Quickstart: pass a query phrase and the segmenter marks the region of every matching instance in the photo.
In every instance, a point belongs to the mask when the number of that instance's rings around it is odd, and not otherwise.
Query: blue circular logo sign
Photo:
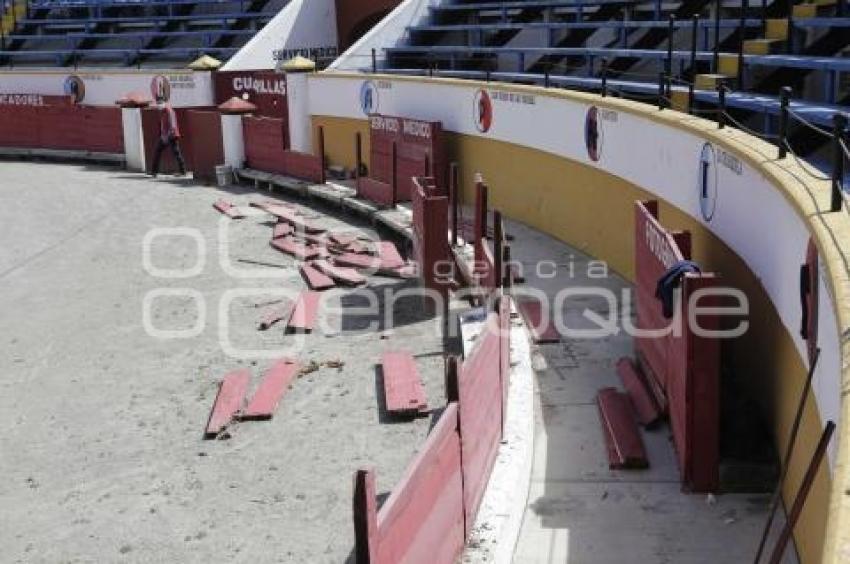
[[[64,94],[71,97],[74,104],[79,103],[83,101],[85,97],[85,85],[82,79],[75,75],[69,75],[65,80],[63,84],[63,90]]]
[[[379,100],[379,94],[376,85],[371,81],[365,81],[361,87],[360,92],[360,105],[361,109],[365,115],[370,115],[378,112]]]
[[[586,146],[589,158],[594,162],[598,162],[602,155],[602,150],[604,137],[599,116],[599,111],[597,107],[593,106],[588,109],[586,116],[584,135]]]
[[[718,188],[717,173],[717,162],[715,149],[711,143],[706,143],[701,152],[699,161],[698,180],[698,194],[700,205],[701,215],[706,222],[711,222],[714,216],[716,209]]]

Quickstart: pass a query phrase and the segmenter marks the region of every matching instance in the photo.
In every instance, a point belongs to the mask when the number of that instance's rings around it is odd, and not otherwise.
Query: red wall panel
[[[61,104],[38,106],[0,106],[0,144],[10,147],[89,151],[120,154],[124,152],[121,112],[118,108],[81,106]]]

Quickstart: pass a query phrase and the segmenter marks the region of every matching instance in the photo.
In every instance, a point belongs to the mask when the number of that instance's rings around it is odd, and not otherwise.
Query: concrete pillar
[[[127,169],[131,171],[144,172],[146,169],[144,139],[142,127],[141,107],[122,107],[122,123],[126,165]]]
[[[221,114],[223,150],[224,154],[224,164],[230,166],[235,170],[241,169],[245,161],[245,150],[242,123],[242,115],[234,114]]]
[[[308,76],[315,71],[315,63],[303,57],[297,57],[282,64],[279,69],[286,73],[287,89],[288,121],[290,145],[290,150],[311,154],[313,150],[311,117],[309,111]]]

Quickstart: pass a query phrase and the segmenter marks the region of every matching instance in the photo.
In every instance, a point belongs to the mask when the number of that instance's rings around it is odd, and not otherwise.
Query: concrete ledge
[[[29,158],[40,158],[54,160],[59,162],[74,161],[82,161],[125,165],[126,161],[124,154],[105,153],[77,150],[66,150],[35,148],[22,148],[0,147],[0,157]]]

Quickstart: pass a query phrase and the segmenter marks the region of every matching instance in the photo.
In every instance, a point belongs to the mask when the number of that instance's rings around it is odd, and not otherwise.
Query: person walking
[[[152,175],[154,178],[158,175],[161,156],[166,147],[170,147],[179,167],[180,175],[185,175],[186,171],[185,163],[180,146],[179,141],[181,137],[176,115],[174,108],[162,98],[157,98],[157,107],[159,112],[160,134],[155,150],[152,168]]]

